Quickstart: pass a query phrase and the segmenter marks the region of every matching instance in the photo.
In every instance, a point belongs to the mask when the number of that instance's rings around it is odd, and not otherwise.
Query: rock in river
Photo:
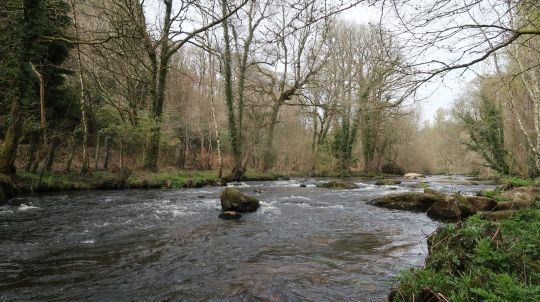
[[[497,201],[491,198],[484,197],[478,196],[463,196],[466,200],[468,202],[478,210],[481,211],[490,211],[494,209],[497,205]]]
[[[246,195],[242,193],[236,189],[232,188],[226,188],[221,194],[220,198],[223,211],[234,211],[242,213],[245,212],[253,212],[257,210],[259,206],[259,200],[253,197]]]
[[[368,203],[381,207],[393,209],[415,211],[421,212],[425,212],[429,208],[438,201],[442,201],[445,200],[441,197],[433,194],[420,193],[416,192],[407,192],[394,195],[385,196],[380,198],[375,199]]]
[[[408,173],[404,175],[404,178],[407,179],[413,179],[424,178],[426,177],[422,174],[416,173]]]
[[[478,210],[462,196],[458,194],[453,195],[447,195],[446,199],[437,201],[427,210],[427,214],[430,218],[447,221],[457,221],[468,217],[475,214]]]
[[[379,180],[375,182],[375,185],[379,186],[384,185],[397,185],[401,184],[401,180],[395,179],[382,179],[384,180]]]
[[[317,184],[317,187],[323,188],[336,189],[355,189],[359,187],[355,184],[351,182],[341,181],[332,181],[325,183]]]
[[[219,214],[219,218],[226,220],[237,220],[241,218],[241,214],[237,213],[239,212],[231,211],[226,211],[224,212]]]

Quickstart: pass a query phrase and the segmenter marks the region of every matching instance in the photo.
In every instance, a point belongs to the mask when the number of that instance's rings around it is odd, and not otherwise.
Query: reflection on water
[[[234,183],[241,190],[262,200],[260,209],[255,213],[244,215],[239,222],[217,220],[220,209],[218,197],[222,188],[175,190],[138,190],[64,193],[16,199],[0,209],[0,301],[32,300],[59,300],[122,301],[145,300],[201,301],[380,301],[385,299],[389,286],[401,269],[421,265],[426,254],[424,234],[432,232],[438,225],[423,214],[393,211],[366,205],[365,201],[384,194],[413,190],[413,182],[405,182],[399,186],[374,186],[372,182],[360,183],[360,189],[340,191],[314,188],[319,179],[297,179],[289,181]],[[427,179],[437,190],[475,192],[487,187],[449,181],[441,177]],[[308,188],[299,188],[300,183],[308,183]]]

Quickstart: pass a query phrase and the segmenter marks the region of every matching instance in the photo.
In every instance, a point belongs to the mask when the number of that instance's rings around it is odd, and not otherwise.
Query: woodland
[[[308,286],[331,288],[326,294],[342,295],[338,290],[352,274],[387,262],[375,260],[385,256],[400,265],[412,264],[399,257],[425,258],[424,268],[403,270],[389,298],[394,301],[540,301],[540,15],[540,1],[536,0],[9,0],[0,0],[0,218],[5,232],[0,232],[0,296],[21,299],[53,291],[49,299],[61,297],[64,285],[98,276],[118,264],[137,267],[135,280],[104,279],[84,287],[84,295],[99,293],[90,289],[133,281],[131,296],[156,280],[162,293],[145,293],[156,299],[185,284],[189,290],[201,289],[193,282],[201,271],[214,282],[243,268],[257,278],[307,275],[306,271],[315,270]],[[215,219],[217,188],[194,191],[147,190],[107,191],[128,188],[192,188],[219,184],[249,188],[247,180],[271,180],[289,177],[294,178],[278,190],[267,184],[249,192],[264,197],[260,204],[268,210],[246,215],[244,225]],[[253,203],[247,212],[257,212],[260,200],[228,187],[221,194],[221,219],[239,220],[242,215],[225,207],[229,194],[239,203]],[[451,222],[429,236],[405,246],[413,231],[434,223],[430,218]],[[267,258],[282,260],[283,272],[273,262],[261,273],[248,255],[252,251],[274,254]],[[367,251],[379,253],[356,270],[341,264]],[[106,189],[97,193],[48,196],[39,192]],[[439,98],[441,105],[434,116],[426,116],[425,103]],[[437,88],[449,82],[459,84],[454,99]],[[231,263],[209,273],[216,255]],[[373,290],[367,280],[355,280],[346,290],[360,286]],[[384,231],[372,227],[388,220],[395,226]],[[392,252],[376,245],[391,238]],[[331,283],[330,274],[340,272],[339,284]],[[303,278],[296,293],[308,293]],[[76,274],[101,268],[89,277]],[[132,276],[121,266],[118,276]],[[227,243],[218,249],[204,243]],[[387,209],[423,212],[402,214]],[[248,281],[246,288],[266,283]],[[70,254],[96,252],[79,258]],[[37,227],[33,219],[49,222]],[[80,239],[95,231],[100,236]],[[70,282],[58,281],[63,272]],[[240,242],[245,249],[230,248]],[[150,275],[138,274],[150,267]],[[36,266],[25,271],[33,259]],[[291,253],[278,253],[295,246]],[[185,249],[196,251],[188,257]],[[255,233],[258,226],[264,239]],[[206,283],[201,295],[208,294]],[[398,189],[398,195],[385,194]]]
[[[0,5],[0,138],[0,173],[14,177],[18,171],[33,174],[75,172],[83,177],[99,170],[128,175],[133,171],[215,170],[218,175],[242,180],[247,170],[311,175],[324,174],[347,175],[354,172],[399,174],[409,170],[423,173],[506,174],[535,177],[540,169],[540,94],[538,40],[538,4],[534,1],[431,1],[438,5],[426,5],[413,1],[395,1],[392,10],[377,1],[143,1],[127,0],[109,1],[9,0]],[[422,100],[415,92],[425,83],[481,65],[482,72],[475,71],[475,80],[463,83],[463,92],[451,109],[440,109],[434,118],[422,121],[420,117]],[[360,4],[378,7],[403,25],[397,29],[385,27],[385,23],[359,23],[343,20],[339,14]],[[446,50],[458,55],[444,61],[424,56],[429,49]],[[452,26],[440,27],[446,19]]]

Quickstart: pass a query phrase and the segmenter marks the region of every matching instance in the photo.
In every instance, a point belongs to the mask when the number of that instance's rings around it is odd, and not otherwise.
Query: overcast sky
[[[461,95],[466,87],[468,82],[472,80],[475,76],[473,72],[466,72],[463,76],[459,73],[455,72],[448,75],[443,79],[438,78],[430,83],[421,87],[417,94],[424,100],[419,102],[421,110],[421,121],[432,120],[435,113],[438,108],[448,108],[452,106],[453,101]],[[380,11],[376,8],[360,5],[341,13],[340,18],[359,24],[379,23],[380,17]],[[383,18],[382,26],[385,26],[385,22]]]

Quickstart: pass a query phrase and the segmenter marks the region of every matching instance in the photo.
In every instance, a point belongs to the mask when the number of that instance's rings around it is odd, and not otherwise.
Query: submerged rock
[[[452,195],[447,195],[446,199],[435,202],[427,211],[428,217],[435,219],[447,221],[458,221],[473,215],[477,212],[477,209],[462,196],[458,194]]]
[[[355,189],[359,187],[355,184],[351,182],[341,181],[330,181],[332,182],[317,184],[317,187],[321,188],[338,189]]]
[[[246,195],[242,193],[236,189],[232,188],[226,188],[221,194],[220,198],[223,211],[234,211],[242,213],[243,212],[253,212],[257,210],[259,206],[259,200],[253,197]]]
[[[237,220],[241,218],[241,214],[235,211],[226,211],[222,213],[220,213],[218,217],[225,220]]]
[[[385,179],[383,180],[379,180],[375,182],[375,185],[379,185],[377,186],[384,185],[397,185],[401,184],[401,180],[395,179]]]
[[[308,187],[307,186],[306,184],[300,184],[299,187],[304,188]]]
[[[416,173],[408,173],[404,175],[404,178],[407,179],[415,179],[424,178],[426,177],[422,174]]]
[[[446,194],[444,193],[431,188],[424,188],[424,193],[428,194],[432,194],[442,198],[446,198]]]
[[[394,195],[385,196],[383,197],[377,198],[369,202],[369,203],[380,207],[392,209],[405,210],[423,212],[425,211],[438,201],[445,200],[441,197],[433,194],[420,193],[416,192],[407,192]]]

